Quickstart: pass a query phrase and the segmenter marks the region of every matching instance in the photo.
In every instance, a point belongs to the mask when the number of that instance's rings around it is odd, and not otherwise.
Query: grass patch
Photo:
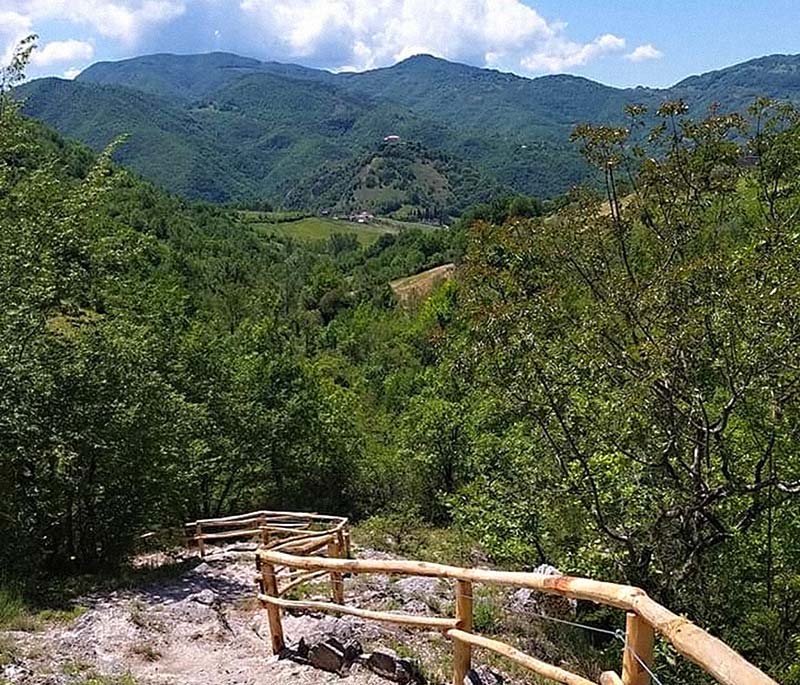
[[[459,531],[451,528],[437,528],[423,524],[412,515],[401,513],[393,513],[373,517],[352,528],[353,541],[359,545],[392,553],[410,559],[421,559],[431,562],[458,565],[471,565],[470,553],[474,548],[472,541]]]
[[[105,676],[96,674],[92,674],[74,685],[136,685],[136,681],[131,674],[126,674],[119,676]]]
[[[314,587],[309,583],[304,583],[294,587],[285,595],[287,599],[295,601],[301,601],[307,599],[320,592],[320,586]]]
[[[45,624],[69,624],[84,614],[88,611],[87,607],[79,605],[75,605],[65,609],[46,609],[39,612],[35,615],[36,620]]]
[[[16,640],[12,637],[8,635],[0,635],[0,667],[7,665],[14,662],[19,653]]]
[[[67,676],[75,678],[91,670],[91,664],[80,661],[70,661],[63,664],[61,668],[63,674]]]
[[[501,610],[493,601],[484,599],[474,602],[473,609],[473,626],[475,631],[481,633],[490,635],[496,633],[501,627],[502,619]]]
[[[158,632],[165,632],[166,629],[163,623],[154,615],[150,608],[145,603],[138,599],[134,599],[128,604],[129,618],[132,624],[141,629]]]
[[[27,630],[31,629],[30,624],[31,618],[29,609],[18,586],[10,583],[0,584],[0,628],[7,630]]]
[[[152,662],[158,661],[162,656],[161,652],[148,643],[144,642],[138,642],[131,646],[130,651],[132,655],[137,656],[147,661]]]
[[[354,235],[362,247],[368,246],[377,240],[383,233],[392,232],[397,232],[396,228],[382,224],[357,224],[346,221],[329,219],[317,217],[307,217],[296,221],[276,223],[253,224],[254,227],[262,231],[307,242],[325,241],[335,234],[346,234]]]
[[[86,612],[86,607],[75,605],[40,609],[29,604],[18,585],[8,583],[0,586],[0,629],[15,631],[33,632],[44,628],[51,624],[68,624]]]
[[[254,612],[260,609],[261,607],[260,603],[256,597],[242,597],[235,600],[233,604],[233,608],[238,611],[250,613]]]

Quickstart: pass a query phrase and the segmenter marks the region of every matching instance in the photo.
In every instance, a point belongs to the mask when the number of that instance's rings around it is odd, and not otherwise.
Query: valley
[[[466,675],[473,653],[492,652],[561,683],[708,685],[800,684],[800,55],[769,55],[682,80],[667,88],[617,88],[565,73],[530,78],[404,51],[382,68],[333,71],[218,52],[142,55],[88,65],[73,80],[50,76],[46,61],[82,46],[49,42],[36,53],[32,36],[17,43],[0,74],[0,647],[0,685],[138,685],[180,683],[334,682],[305,663],[319,628],[398,653],[404,682],[434,685]],[[635,56],[660,50],[606,35],[590,43],[555,42],[562,59],[594,59],[602,49],[619,68],[644,69]],[[480,685],[531,682],[526,670],[498,666],[483,660]],[[376,671],[351,648],[352,683],[375,684]],[[421,638],[364,622],[391,621],[422,626]],[[282,658],[282,619],[301,662]],[[235,520],[243,545],[215,546]],[[344,664],[346,647],[333,642],[323,649]],[[349,560],[345,519],[353,524],[354,558]],[[301,29],[330,29],[325,13]],[[149,17],[173,6],[143,3]],[[320,618],[329,609],[360,620]],[[532,591],[560,595],[553,606]],[[188,558],[190,540],[206,558]]]
[[[362,247],[372,245],[382,234],[396,234],[404,230],[417,230],[430,231],[438,228],[429,224],[396,221],[385,217],[376,217],[369,215],[363,218],[334,218],[311,216],[285,221],[270,221],[268,216],[257,213],[245,212],[245,220],[253,229],[268,235],[273,235],[311,242],[324,242],[335,236],[353,236]]]
[[[547,76],[535,79],[463,65],[423,55],[407,59],[392,67],[359,73],[334,73],[295,65],[263,62],[223,52],[205,55],[152,55],[90,66],[73,81],[42,79],[21,86],[26,112],[98,151],[119,136],[128,136],[115,155],[117,160],[170,190],[189,198],[220,202],[264,199],[285,208],[392,214],[404,219],[426,215],[454,217],[473,204],[515,192],[549,199],[594,176],[568,138],[572,127],[584,122],[625,124],[624,105],[635,103],[655,109],[664,101],[683,98],[697,117],[715,102],[725,111],[743,111],[757,95],[798,100],[799,58],[779,54],[684,80],[667,89],[617,89],[572,76]],[[401,144],[394,148],[383,140],[388,136],[398,136]],[[376,164],[387,171],[375,174]]]

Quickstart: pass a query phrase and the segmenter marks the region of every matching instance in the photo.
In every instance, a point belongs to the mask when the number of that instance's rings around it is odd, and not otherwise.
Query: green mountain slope
[[[290,206],[325,209],[337,214],[349,214],[363,210],[404,219],[441,219],[460,213],[470,206],[510,191],[479,170],[417,143],[411,143],[400,141],[384,141],[375,149],[358,158],[338,164],[329,164],[319,173],[298,184],[287,196]]]
[[[687,78],[669,89],[672,97],[680,97],[705,108],[714,103],[721,103],[726,109],[741,110],[751,104],[754,96],[765,96],[776,99],[786,99],[800,102],[800,55],[772,55],[756,59],[720,70]]]
[[[605,120],[617,115],[627,100],[627,91],[616,89],[582,78],[562,75],[528,79],[511,74],[454,63],[427,55],[410,58],[391,67],[357,74],[345,74],[341,77],[347,89],[403,104],[424,115],[448,121],[458,120],[462,125],[507,135],[563,139],[562,133],[591,116],[596,120]]]
[[[169,99],[120,86],[87,84],[52,78],[38,80],[22,88],[26,110],[63,133],[99,150],[124,134],[127,138],[115,154],[116,159],[166,188],[186,196],[222,201],[230,198],[229,188],[236,188],[245,196],[256,192],[246,175],[239,170],[228,149],[218,144],[213,134],[202,120]],[[223,185],[217,181],[221,178],[227,179]]]
[[[262,63],[257,60],[227,53],[213,53],[197,55],[186,55],[156,54],[114,62],[99,62],[87,68],[75,80],[79,82],[112,85],[123,85],[156,95],[192,100],[216,89],[243,75],[260,69]]]
[[[26,84],[21,90],[27,98],[25,112],[98,149],[119,134],[130,134],[117,159],[169,189],[189,197],[215,200],[262,198],[282,205],[341,206],[341,193],[358,185],[364,158],[375,153],[384,137],[391,134],[448,158],[456,167],[472,169],[487,187],[542,196],[555,195],[588,178],[589,172],[567,137],[577,123],[621,121],[623,105],[634,101],[654,107],[664,100],[683,97],[697,112],[718,101],[723,109],[742,109],[759,94],[800,101],[800,56],[775,55],[685,80],[668,89],[617,89],[577,77],[560,75],[530,79],[426,56],[413,57],[391,67],[353,74],[337,74],[300,66],[263,62],[226,53],[200,55],[151,55],[113,63],[99,63],[85,70],[74,83],[48,78]],[[454,173],[447,183],[454,197],[473,197],[468,175]],[[389,204],[419,196],[419,180],[412,173]],[[372,206],[364,189],[353,199]]]

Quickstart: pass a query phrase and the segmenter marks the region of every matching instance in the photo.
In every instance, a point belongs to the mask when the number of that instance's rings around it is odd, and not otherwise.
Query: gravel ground
[[[355,685],[376,685],[388,682],[357,665],[346,679],[271,655],[265,612],[256,606],[254,583],[255,572],[253,551],[242,547],[218,551],[206,557],[205,561],[182,575],[135,589],[94,594],[83,598],[80,603],[88,609],[69,625],[53,625],[39,632],[0,632],[0,638],[14,646],[0,667],[0,685],[127,685],[138,684],[225,685],[314,684],[346,682]],[[311,641],[320,636],[335,636],[342,640],[357,639],[367,650],[379,648],[429,648],[431,636],[344,617],[317,615],[285,615],[284,629],[288,644],[295,644],[301,637]],[[430,613],[444,598],[447,588],[428,583],[394,583],[383,577],[347,579],[346,594],[348,601],[364,606]],[[311,586],[310,595],[327,596],[326,582]]]

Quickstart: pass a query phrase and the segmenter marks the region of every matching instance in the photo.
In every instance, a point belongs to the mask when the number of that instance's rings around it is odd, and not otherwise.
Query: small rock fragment
[[[394,585],[405,600],[418,600],[435,599],[441,595],[441,585],[437,578],[408,577],[399,581]]]
[[[395,675],[395,681],[403,685],[410,683],[415,681],[418,670],[413,662],[404,658],[402,658],[397,660]]]
[[[187,599],[190,601],[196,602],[208,606],[210,606],[214,604],[216,600],[216,594],[210,589],[207,588],[191,595]]]
[[[203,562],[186,572],[189,574],[198,575],[202,575],[207,573],[211,570],[209,564]]]
[[[464,685],[501,685],[504,681],[501,676],[486,666],[481,665],[476,668],[469,671],[465,677],[464,681]]]
[[[363,647],[358,641],[352,640],[345,645],[344,654],[345,668],[349,668],[352,664],[356,662],[363,653]]]
[[[415,674],[417,670],[412,662],[407,659],[399,658],[396,653],[391,650],[383,650],[381,651],[375,651],[366,658],[365,665],[376,674],[382,677],[404,685],[415,680]]]
[[[390,650],[375,651],[370,654],[366,661],[366,666],[375,673],[380,676],[387,678],[393,678],[396,670],[396,663],[398,658],[396,653]]]
[[[295,648],[295,651],[298,656],[303,659],[307,659],[309,652],[309,646],[304,637],[301,637]]]

